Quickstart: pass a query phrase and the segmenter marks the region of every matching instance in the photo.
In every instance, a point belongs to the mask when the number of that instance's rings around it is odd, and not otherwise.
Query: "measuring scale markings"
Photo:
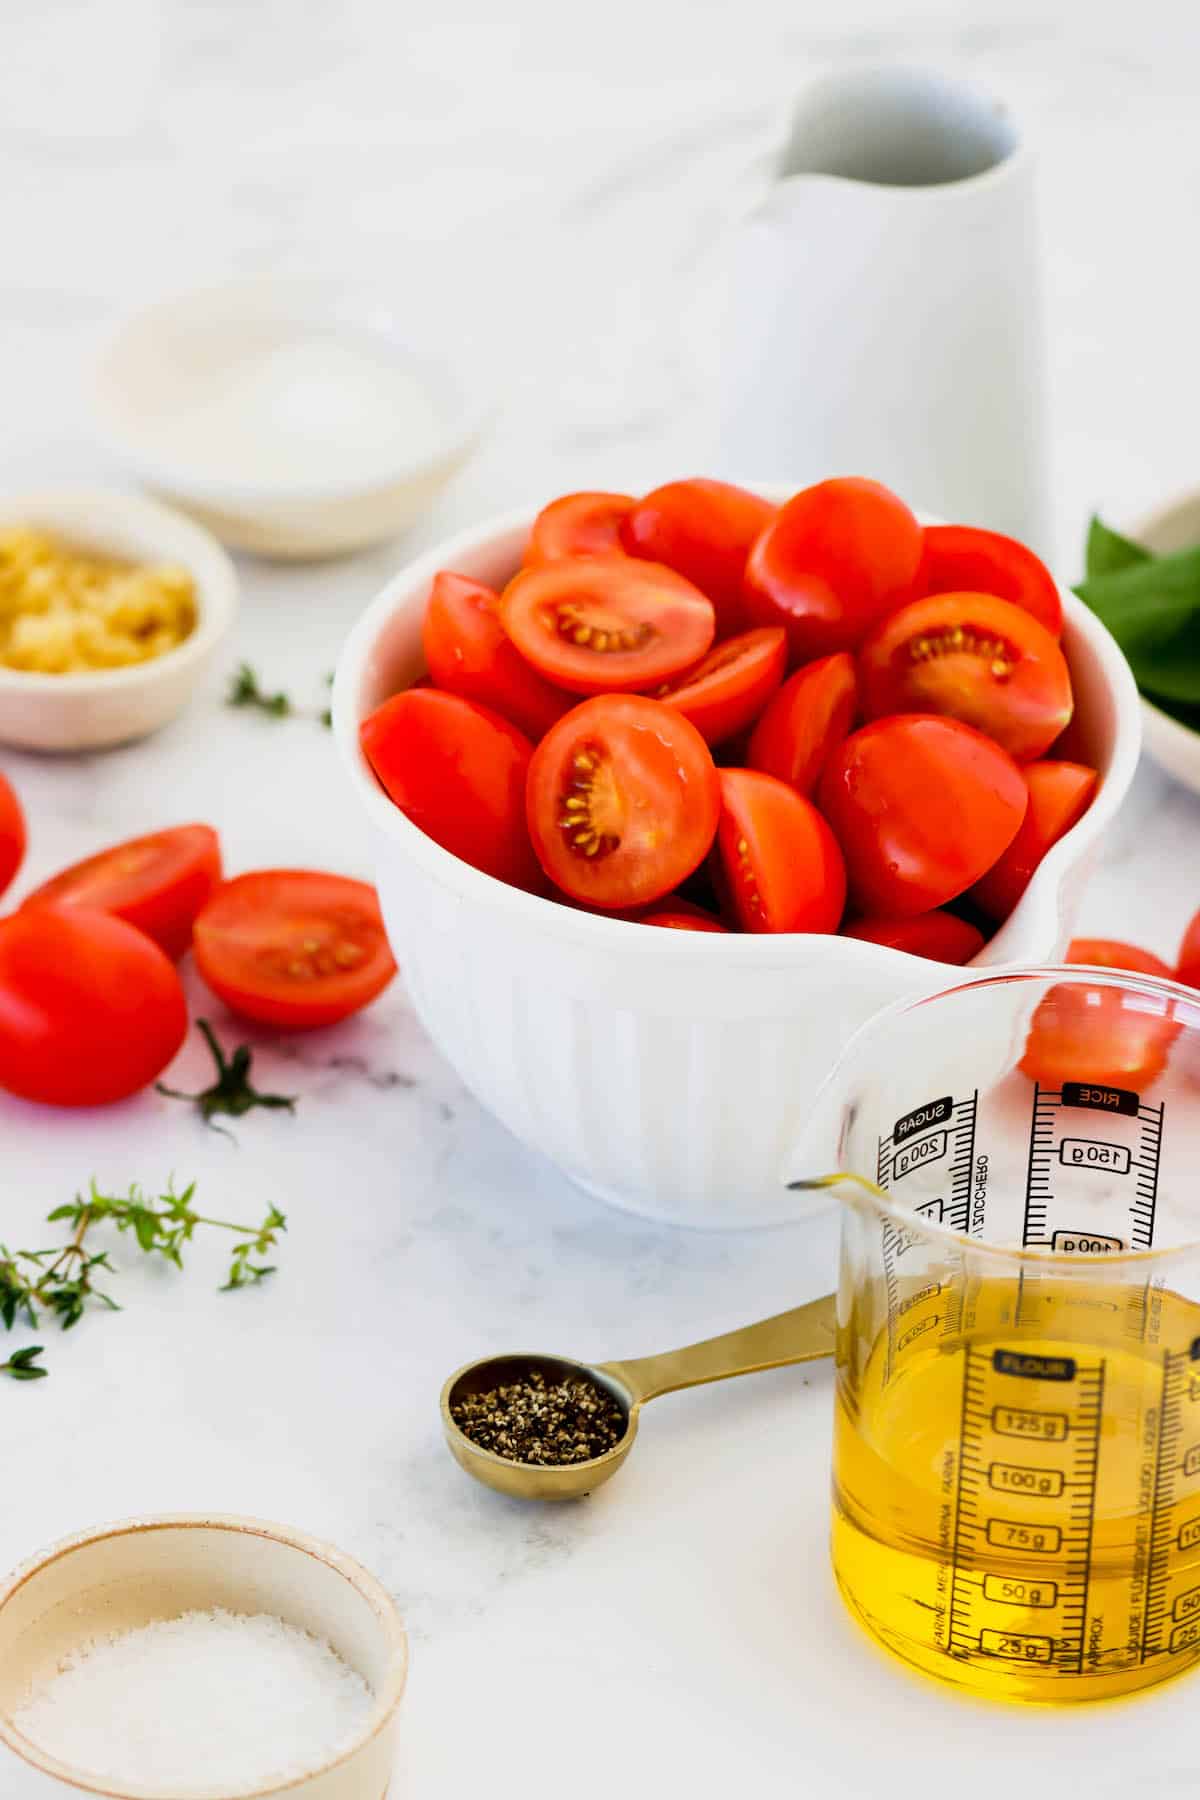
[[[1144,1102],[1133,1091],[1064,1081],[1060,1090],[1034,1086],[1026,1179],[1022,1244],[1088,1254],[1103,1254],[1127,1249],[1148,1250],[1153,1244],[1164,1107]],[[1088,1230],[1086,1220],[1050,1217],[1059,1202],[1064,1170],[1121,1180],[1129,1191],[1121,1206],[1129,1217],[1125,1236]],[[1073,1117],[1080,1112],[1103,1113],[1109,1123],[1093,1136],[1089,1122]]]

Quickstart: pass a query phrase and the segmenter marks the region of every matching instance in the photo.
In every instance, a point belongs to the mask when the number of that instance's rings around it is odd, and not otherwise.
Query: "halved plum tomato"
[[[194,919],[222,878],[221,850],[216,832],[208,825],[194,824],[172,828],[115,845],[67,868],[31,893],[23,905],[51,904],[84,907],[121,918],[153,939],[168,956],[177,961],[191,944]]]
[[[483,872],[508,883],[537,890],[544,886],[525,826],[525,786],[533,745],[500,714],[459,696],[432,689],[408,689],[386,701],[360,725],[360,746],[387,795],[422,831],[447,850]]]
[[[1200,910],[1191,921],[1184,936],[1180,951],[1176,978],[1182,983],[1200,988]]]
[[[602,696],[579,704],[552,728],[533,754],[527,785],[528,825],[534,848],[547,876],[571,898],[608,911],[644,906],[670,893],[699,865],[712,844],[719,812],[718,776],[703,738],[683,715],[657,701],[635,696]]]
[[[786,636],[781,628],[763,628],[729,638],[715,645],[695,667],[658,689],[654,696],[684,714],[696,727],[709,744],[721,743],[750,724],[779,686],[786,666]]]
[[[716,610],[719,637],[744,629],[746,621],[741,590],[749,549],[779,509],[773,504],[743,488],[717,480],[694,478],[671,482],[656,489],[637,502],[621,524],[621,540],[628,553],[674,568],[707,595]]]
[[[790,676],[768,702],[750,737],[746,760],[750,767],[775,776],[805,795],[811,793],[831,752],[848,736],[857,708],[857,678],[853,657],[841,651],[808,664]]]
[[[837,928],[845,905],[846,879],[843,856],[826,821],[809,801],[778,779],[754,770],[721,769],[721,816],[717,834],[717,851],[720,861],[719,881],[743,929],[753,933],[784,932],[833,933]]]
[[[621,539],[622,523],[635,503],[634,496],[604,492],[580,492],[559,497],[541,510],[534,522],[523,558],[524,566],[530,567],[569,557],[594,557],[609,554],[624,554]]]
[[[648,690],[696,663],[710,649],[716,629],[712,603],[683,577],[660,565],[624,557],[567,559],[519,573],[507,587],[502,598],[502,623],[520,653],[551,682],[579,694]]]
[[[19,868],[24,856],[26,845],[26,828],[23,812],[14,790],[5,777],[0,772],[0,894],[8,886]]]
[[[727,934],[727,927],[712,914],[697,906],[676,896],[670,896],[666,902],[640,919],[640,924],[663,928],[697,932]]]
[[[465,576],[442,570],[434,578],[423,622],[423,644],[429,672],[435,686],[496,710],[535,742],[574,702],[574,697],[551,685],[526,662],[506,635],[500,620],[500,596],[494,590]]]
[[[1046,853],[1081,817],[1091,802],[1099,777],[1094,769],[1072,762],[1044,760],[1027,765],[1021,770],[1030,796],[1026,812],[1018,833],[996,863],[971,890],[971,899],[992,919],[1003,920],[1012,912]]]
[[[181,1046],[187,1031],[187,1007],[178,972],[152,939],[123,920],[79,907],[44,906],[23,908],[0,921],[0,1086],[26,1099],[61,1106],[99,1106],[124,1099],[160,1075]]]
[[[982,931],[968,921],[940,909],[900,918],[869,917],[856,919],[842,927],[841,935],[879,944],[917,956],[947,964],[965,965],[979,952],[985,941]]]
[[[782,624],[787,628],[792,661],[798,663],[856,646],[879,618],[908,602],[916,592],[922,559],[922,530],[914,514],[895,494],[877,482],[854,477],[824,481],[795,495],[778,512],[753,545],[747,562],[744,585],[748,621],[759,625]]]
[[[966,591],[989,594],[1005,600],[1032,614],[1055,638],[1061,635],[1063,620],[1062,601],[1055,581],[1039,558],[1019,541],[994,531],[964,526],[926,526],[924,533],[923,587],[927,595]]]
[[[819,803],[845,854],[852,903],[863,916],[898,917],[927,912],[964,892],[990,868],[1016,835],[1027,804],[1027,790],[1016,763],[994,741],[959,721],[935,716],[909,715],[880,720],[856,731],[833,753],[819,784]]]
[[[1039,1003],[1032,1020],[1020,1068],[1042,1087],[1054,1089],[1068,1081],[1142,1092],[1164,1072],[1172,1043],[1180,1030],[1170,998],[1076,983],[1053,986]],[[1121,970],[1170,979],[1173,973],[1159,958],[1137,947],[1115,940],[1075,939],[1069,946],[1065,962]]]
[[[908,712],[941,713],[969,724],[989,735],[1020,762],[1040,757],[1070,721],[1074,707],[1069,669],[1057,641],[1036,619],[1019,607],[987,595],[957,593],[915,601],[881,622],[865,641],[859,659],[864,712],[872,719]]]
[[[364,1007],[388,985],[396,971],[375,891],[370,885],[338,875],[302,870],[263,870],[236,877],[219,888],[195,922],[194,952],[198,973],[231,1011],[256,1022],[286,1029],[303,1030],[335,1023]]]

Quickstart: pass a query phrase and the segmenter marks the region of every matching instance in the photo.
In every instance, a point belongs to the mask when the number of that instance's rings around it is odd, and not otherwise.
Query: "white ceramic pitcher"
[[[862,68],[825,77],[802,95],[770,189],[736,241],[724,375],[721,459],[727,472],[802,485],[835,473],[869,475],[892,485],[914,506],[948,519],[1003,530],[1045,550],[1047,512],[1041,295],[1031,158],[1007,112],[988,96],[934,75],[895,69]]]

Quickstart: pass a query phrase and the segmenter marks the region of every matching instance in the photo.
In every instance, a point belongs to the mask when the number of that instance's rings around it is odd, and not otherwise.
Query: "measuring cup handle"
[[[811,1303],[717,1337],[655,1356],[603,1365],[603,1370],[625,1386],[638,1404],[669,1392],[766,1369],[832,1356],[835,1336],[835,1297],[829,1294]]]

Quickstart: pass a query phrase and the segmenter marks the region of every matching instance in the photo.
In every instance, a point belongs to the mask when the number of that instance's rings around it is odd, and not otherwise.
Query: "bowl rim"
[[[428,837],[388,799],[363,756],[358,741],[358,693],[382,627],[395,613],[422,605],[434,574],[501,538],[528,530],[539,507],[524,505],[468,527],[402,566],[365,608],[344,643],[337,663],[331,705],[334,734],[342,762],[375,827],[436,883],[542,935],[625,955],[711,962],[714,956],[737,958],[754,966],[794,967],[806,955],[825,956],[836,941],[840,955],[863,970],[901,964],[926,974],[940,966],[889,946],[833,934],[711,934],[627,929],[628,921],[576,909],[510,886],[470,866]],[[1107,678],[1115,710],[1109,768],[1092,803],[1081,819],[1047,852],[1016,908],[966,969],[987,969],[1038,958],[1024,943],[1035,916],[1057,937],[1057,897],[1063,875],[1107,829],[1127,793],[1140,752],[1142,727],[1138,693],[1126,660],[1106,627],[1076,596],[1060,587],[1065,617],[1093,651]],[[782,501],[796,491],[791,484],[749,482],[742,484],[769,499]],[[917,514],[924,525],[941,522],[927,514]]]
[[[391,1667],[362,1728],[351,1744],[337,1756],[279,1784],[237,1791],[215,1789],[194,1795],[194,1800],[270,1800],[343,1765],[384,1729],[399,1706],[405,1690],[409,1664],[408,1639],[398,1609],[385,1588],[360,1562],[326,1541],[276,1522],[238,1514],[164,1513],[123,1519],[72,1534],[26,1560],[0,1583],[0,1608],[48,1567],[78,1551],[104,1541],[156,1531],[201,1529],[269,1539],[320,1562],[347,1581],[374,1613],[388,1647]],[[165,1800],[160,1790],[131,1785],[115,1788],[104,1784],[113,1778],[91,1776],[43,1751],[12,1724],[10,1716],[0,1709],[0,1741],[33,1767],[106,1800]]]
[[[478,442],[493,411],[473,368],[461,368],[416,330],[410,334],[383,288],[317,272],[288,275],[246,275],[165,290],[125,313],[101,333],[92,361],[86,396],[96,431],[107,448],[148,483],[188,501],[218,509],[249,508],[362,500],[429,478],[465,457]],[[209,304],[225,310],[241,296],[247,303],[243,318],[301,319],[330,324],[340,320],[381,345],[396,365],[419,373],[427,390],[442,400],[447,417],[424,451],[365,465],[357,474],[315,482],[279,476],[250,481],[233,481],[212,468],[154,450],[122,420],[112,398],[112,370],[118,356],[137,335],[151,334],[173,315]]]
[[[1180,752],[1196,760],[1198,776],[1200,773],[1200,730],[1193,729],[1166,712],[1149,697],[1139,692],[1140,703],[1149,726],[1148,745],[1151,755],[1155,756],[1156,742],[1177,746]],[[1180,515],[1191,514],[1197,517],[1197,541],[1200,542],[1200,490],[1194,487],[1175,491],[1148,510],[1139,514],[1128,528],[1129,535],[1136,541],[1145,542]]]
[[[55,532],[54,515],[58,508],[85,509],[96,516],[98,536],[105,519],[117,526],[123,520],[148,538],[170,535],[171,547],[163,550],[163,559],[185,563],[193,577],[197,609],[196,627],[177,646],[141,663],[114,668],[58,673],[14,669],[0,664],[0,693],[84,696],[90,693],[142,688],[205,659],[231,626],[238,606],[238,576],[232,560],[213,535],[193,519],[157,500],[123,490],[79,485],[0,493],[0,526],[30,522],[29,514],[41,515],[31,522],[43,529]],[[83,550],[90,548],[87,528],[63,527],[64,536]],[[176,547],[181,539],[187,547],[181,556]]]

